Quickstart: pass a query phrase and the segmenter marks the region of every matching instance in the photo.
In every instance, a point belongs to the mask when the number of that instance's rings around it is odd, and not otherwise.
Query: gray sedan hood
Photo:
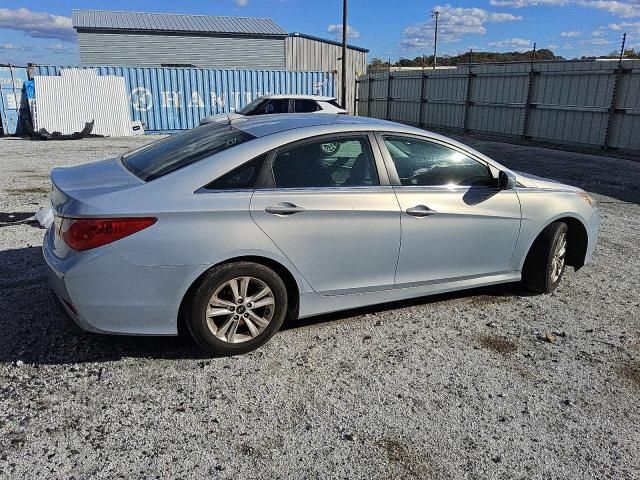
[[[531,188],[535,188],[576,192],[584,191],[577,187],[564,184],[556,180],[546,178],[522,172],[518,172],[514,171],[517,177],[517,182],[526,187]]]

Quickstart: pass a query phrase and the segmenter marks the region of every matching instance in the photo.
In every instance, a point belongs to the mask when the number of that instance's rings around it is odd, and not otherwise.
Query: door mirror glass
[[[516,176],[512,172],[506,171],[499,171],[499,188],[503,190],[509,190],[515,188],[516,184]]]

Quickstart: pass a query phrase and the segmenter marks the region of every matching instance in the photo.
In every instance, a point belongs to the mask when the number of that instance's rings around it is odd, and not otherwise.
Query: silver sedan
[[[555,290],[567,265],[578,269],[590,260],[597,238],[599,215],[593,200],[581,189],[511,171],[480,153],[446,137],[404,125],[366,118],[337,115],[273,115],[238,119],[222,124],[209,124],[161,140],[120,157],[75,167],[53,169],[51,202],[57,219],[47,233],[43,247],[51,286],[69,315],[83,328],[97,332],[122,334],[175,335],[182,321],[202,348],[214,354],[238,354],[257,348],[274,335],[287,317],[295,318],[486,285],[520,281],[534,291],[545,293]]]

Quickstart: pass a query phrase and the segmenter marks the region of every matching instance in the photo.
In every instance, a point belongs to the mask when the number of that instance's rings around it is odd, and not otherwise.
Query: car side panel
[[[512,259],[511,268],[515,270],[521,271],[530,248],[537,237],[546,226],[561,218],[574,218],[578,220],[584,225],[588,235],[588,244],[586,261],[590,260],[596,242],[599,223],[599,213],[573,191],[556,190],[537,188],[517,187],[515,191],[520,199],[522,210],[521,234]]]
[[[252,215],[257,224],[276,244],[317,292],[327,295],[337,292],[345,293],[357,290],[392,288],[400,243],[400,212],[392,187],[382,187],[256,190],[251,203]],[[266,207],[280,204],[286,202],[305,208],[304,211],[289,216],[269,214],[265,211]]]
[[[402,210],[402,244],[396,278],[397,287],[428,282],[494,275],[510,271],[510,263],[518,238],[520,227],[520,205],[516,193],[512,191],[484,188],[456,188],[452,189],[433,187],[395,187]],[[418,205],[424,205],[438,213],[422,218],[409,215],[405,211]]]

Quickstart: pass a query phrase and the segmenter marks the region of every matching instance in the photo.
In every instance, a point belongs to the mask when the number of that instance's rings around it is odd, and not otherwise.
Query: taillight
[[[84,218],[80,219],[68,218],[62,218],[62,222],[60,230],[60,235],[67,245],[75,250],[82,251],[91,249],[105,245],[121,239],[146,228],[154,224],[158,218]]]

